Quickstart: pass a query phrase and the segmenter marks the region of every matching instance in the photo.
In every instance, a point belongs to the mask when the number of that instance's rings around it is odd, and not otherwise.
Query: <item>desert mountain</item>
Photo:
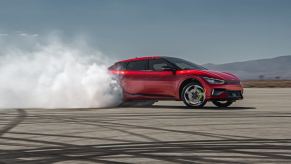
[[[249,79],[291,79],[291,55],[289,56],[283,56],[272,58],[256,60],[253,60],[241,62],[237,62],[222,64],[208,64],[202,65],[208,69],[215,70],[229,72],[233,73],[240,77],[240,78],[244,80]]]

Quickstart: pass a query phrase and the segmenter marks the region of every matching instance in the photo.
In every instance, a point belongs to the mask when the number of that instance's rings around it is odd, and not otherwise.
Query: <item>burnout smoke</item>
[[[53,40],[43,43],[34,40],[32,44],[28,47],[14,47],[11,45],[5,45],[5,50],[0,50],[0,108],[7,108],[23,107],[28,108],[34,107],[51,108],[59,108],[64,107],[69,108],[74,107],[101,107],[110,106],[118,104],[121,99],[119,88],[111,85],[113,79],[107,71],[106,57],[99,52],[95,51],[80,43],[76,43],[66,44],[57,40]]]

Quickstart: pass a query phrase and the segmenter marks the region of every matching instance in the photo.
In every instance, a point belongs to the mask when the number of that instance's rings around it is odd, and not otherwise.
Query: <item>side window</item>
[[[129,62],[127,66],[127,70],[146,70],[147,66],[147,60],[140,60],[142,61],[137,61]]]
[[[128,63],[120,62],[122,63],[117,63],[110,67],[109,69],[112,70],[125,70],[126,68],[126,64]]]
[[[170,64],[166,61],[162,59],[151,59],[153,60],[149,60],[149,70],[160,71],[162,70],[163,66],[170,66]]]
[[[117,69],[118,70],[125,70],[126,68],[127,63],[123,62],[119,63],[118,62]]]

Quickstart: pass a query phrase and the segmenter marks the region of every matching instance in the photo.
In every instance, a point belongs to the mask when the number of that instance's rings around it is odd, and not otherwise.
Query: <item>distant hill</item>
[[[291,55],[289,56],[283,56],[272,58],[267,59],[253,60],[241,62],[228,63],[224,64],[211,64],[211,63],[203,65],[205,67],[212,70],[216,70],[230,72],[235,74],[244,80],[251,79],[291,79]]]

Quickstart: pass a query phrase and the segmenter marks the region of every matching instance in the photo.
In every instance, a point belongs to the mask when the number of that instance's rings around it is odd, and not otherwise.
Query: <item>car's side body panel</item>
[[[164,71],[160,72],[156,71],[115,71],[114,74],[117,74],[121,76],[119,79],[121,85],[123,89],[125,94],[130,95],[147,95],[147,97],[174,97],[176,93],[175,92],[175,88],[177,85],[178,76],[174,75],[173,72],[169,71]],[[133,96],[136,97],[138,96]]]

